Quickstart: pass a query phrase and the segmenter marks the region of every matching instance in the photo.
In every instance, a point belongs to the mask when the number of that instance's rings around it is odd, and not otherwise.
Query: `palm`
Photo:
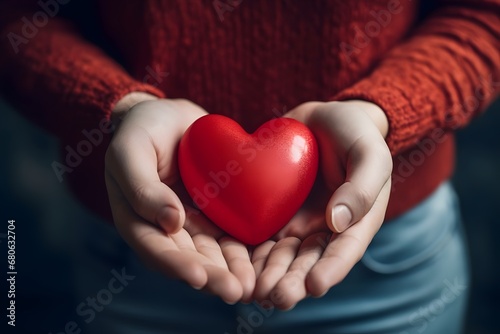
[[[319,175],[308,197],[305,202],[288,224],[283,227],[280,231],[273,236],[272,240],[278,241],[286,237],[294,237],[302,240],[311,235],[318,232],[329,232],[331,235],[331,231],[328,227],[325,220],[325,208],[333,192],[326,187],[323,178]]]
[[[110,203],[116,228],[121,235],[143,260],[146,264],[170,277],[181,279],[197,289],[203,288],[230,303],[250,298],[255,282],[255,277],[247,249],[243,244],[227,237],[201,214],[189,206],[188,198],[178,176],[176,157],[177,144],[185,131],[194,120],[206,114],[201,108],[187,101],[175,101],[159,100],[146,102],[133,107],[115,135],[106,156],[106,180]]]
[[[310,127],[318,138],[322,160],[321,174],[305,204],[286,226],[270,240],[258,246],[253,252],[252,259],[257,277],[255,296],[257,300],[264,300],[280,292],[281,298],[276,306],[287,310],[309,294],[319,296],[327,292],[329,288],[343,280],[352,268],[359,260],[382,223],[390,192],[390,175],[391,165],[389,152],[379,131],[366,112],[340,104],[334,104],[316,109],[316,104],[304,104],[290,112],[288,116],[302,121]],[[333,208],[339,205],[347,206],[352,214],[350,227],[341,225],[332,215]]]

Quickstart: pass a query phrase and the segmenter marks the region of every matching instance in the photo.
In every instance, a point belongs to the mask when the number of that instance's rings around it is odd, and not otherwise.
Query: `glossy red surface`
[[[290,118],[276,118],[265,123],[252,134],[248,134],[232,119],[219,115],[207,115],[194,122],[184,134],[179,147],[179,165],[181,177],[187,190],[197,207],[205,213],[207,217],[229,234],[247,244],[256,245],[268,239],[283,227],[293,217],[308,195],[314,182],[318,167],[318,148],[314,136],[304,124]]]

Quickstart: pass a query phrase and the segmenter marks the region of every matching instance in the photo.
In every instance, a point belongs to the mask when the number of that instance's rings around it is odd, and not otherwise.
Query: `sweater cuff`
[[[412,102],[409,97],[396,87],[382,86],[372,87],[375,85],[366,79],[357,83],[353,86],[342,91],[331,98],[331,101],[364,100],[378,105],[385,113],[388,119],[389,127],[388,133],[386,139],[387,144],[393,156],[416,144],[421,138],[422,131],[431,131],[435,124],[433,124],[432,117],[429,117],[432,112],[432,107],[421,110],[417,113],[412,106]]]
[[[165,94],[161,90],[156,87],[152,85],[140,82],[130,78],[130,80],[113,87],[106,93],[94,95],[95,96],[102,96],[103,98],[96,101],[95,102],[105,114],[108,119],[110,119],[112,111],[116,105],[122,98],[128,94],[135,92],[139,92],[148,93],[155,96],[159,98],[165,98]]]

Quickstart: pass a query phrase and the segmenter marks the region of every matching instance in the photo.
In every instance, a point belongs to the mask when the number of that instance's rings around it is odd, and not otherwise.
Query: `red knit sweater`
[[[60,164],[64,165],[68,148],[76,149],[86,137],[83,130],[99,129],[99,122],[109,119],[114,104],[128,92],[143,91],[160,96],[188,98],[211,112],[233,117],[250,132],[267,120],[305,101],[363,99],[376,103],[386,112],[390,125],[387,142],[394,156],[393,191],[388,210],[388,217],[394,217],[422,200],[452,173],[453,165],[453,138],[450,131],[464,125],[490,102],[500,87],[500,0],[441,0],[431,14],[419,21],[420,2],[408,0],[293,1],[289,0],[211,0],[205,1],[157,0],[101,1],[87,12],[77,6],[91,6],[88,1],[64,0],[3,1],[0,7],[0,76],[2,93],[23,113],[60,137],[63,142]],[[103,175],[103,159],[109,136],[103,142],[92,146],[92,152],[63,175],[74,187],[79,198],[92,208],[110,217]]]

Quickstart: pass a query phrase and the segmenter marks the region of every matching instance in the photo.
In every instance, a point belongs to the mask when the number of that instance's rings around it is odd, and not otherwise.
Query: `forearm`
[[[500,1],[475,1],[468,6],[466,1],[449,1],[418,28],[410,39],[391,50],[369,76],[335,96],[333,100],[348,100],[357,99],[369,101],[381,107],[387,115],[389,123],[387,141],[393,155],[403,151],[413,145],[437,127],[448,130],[464,126],[494,98],[500,88]]]
[[[110,119],[113,108],[126,95],[132,92],[142,92],[163,97],[163,93],[154,87],[134,79],[118,64],[97,47],[86,41],[70,23],[56,17],[50,20],[47,25],[39,29],[36,35],[25,44],[13,45],[7,36],[15,34],[21,37],[24,23],[20,18],[14,17],[0,23],[2,38],[0,42],[0,72],[1,92],[17,109],[28,117],[64,140],[76,140],[82,130],[97,127],[101,121]]]
[[[109,206],[104,185],[104,157],[111,135],[111,131],[109,122],[114,109],[118,113],[123,113],[140,100],[157,96],[162,97],[163,93],[155,87],[134,79],[118,64],[101,50],[84,39],[70,22],[56,17],[50,19],[47,25],[40,28],[34,37],[27,42],[17,45],[12,45],[7,35],[24,37],[22,17],[33,17],[33,10],[37,10],[36,1],[33,8],[25,7],[13,0],[0,3],[0,92],[17,110],[61,139],[61,157],[52,164],[56,177],[70,186],[81,201],[95,212],[110,219]],[[89,134],[94,137],[90,143]]]

